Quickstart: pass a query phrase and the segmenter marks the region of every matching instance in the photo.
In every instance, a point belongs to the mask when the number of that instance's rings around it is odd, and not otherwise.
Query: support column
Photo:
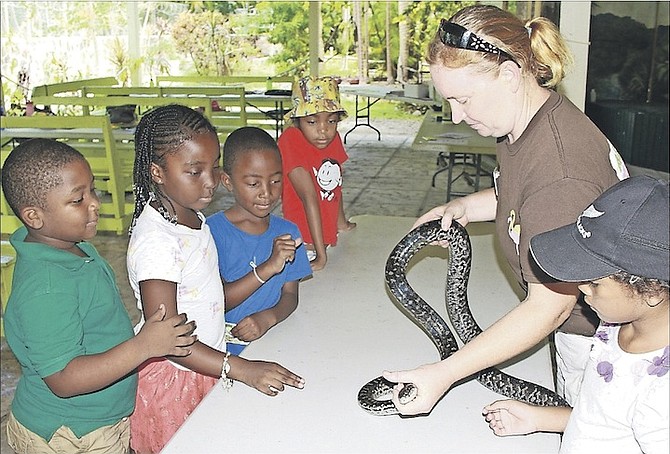
[[[141,70],[142,66],[140,62],[140,29],[138,7],[138,3],[134,1],[127,1],[127,16],[128,25],[127,29],[128,35],[128,49],[130,77],[130,86],[142,86]]]
[[[583,1],[575,2],[562,0],[560,8],[560,31],[567,41],[574,57],[574,65],[568,73],[566,77],[559,87],[560,92],[564,94],[579,108],[584,111],[586,99],[586,86],[589,48],[590,44],[591,1]]]
[[[320,75],[320,63],[322,51],[322,27],[320,1],[309,1],[309,49],[310,71],[310,75],[317,77]]]

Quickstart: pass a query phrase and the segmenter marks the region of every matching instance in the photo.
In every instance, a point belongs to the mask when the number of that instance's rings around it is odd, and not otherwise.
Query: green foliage
[[[230,74],[230,66],[229,59],[235,47],[233,34],[227,17],[217,11],[201,11],[199,12],[183,12],[177,18],[172,28],[172,35],[177,49],[191,58],[199,75],[214,75],[221,76]]]
[[[417,71],[421,71],[421,66],[425,59],[427,48],[429,43],[434,37],[438,29],[441,19],[448,19],[456,12],[463,7],[475,4],[475,1],[453,2],[455,1],[413,1],[405,12],[405,18],[408,22],[408,26],[410,31],[409,48],[409,57],[408,66],[415,69]],[[402,19],[401,17],[396,17],[396,22]]]
[[[404,15],[399,17],[396,1],[392,6],[393,17],[391,30],[387,30],[385,25],[386,1],[367,1],[364,13],[368,17],[370,67],[376,69],[385,79],[386,65],[386,34],[390,33],[392,54],[391,58],[394,63],[398,55],[398,36],[397,25],[400,20],[405,19],[409,22],[410,36],[409,46],[410,66],[418,69],[424,58],[425,48],[436,32],[440,19],[449,17],[459,9],[476,2],[426,1],[412,1]],[[258,32],[267,32],[270,42],[282,45],[282,50],[273,59],[279,72],[301,73],[307,70],[309,53],[308,17],[309,1],[280,2],[262,1],[255,4],[259,17],[258,23],[266,26]],[[324,53],[332,48],[338,55],[349,55],[355,53],[356,48],[352,1],[321,2],[321,10]],[[347,19],[343,13],[346,8],[350,13]]]
[[[112,43],[110,62],[114,65],[116,72],[116,76],[123,86],[127,86],[130,77],[129,58],[124,45],[118,37],[115,37]]]
[[[267,24],[267,32],[270,43],[280,44],[283,49],[271,59],[277,66],[277,71],[281,73],[288,70],[304,68],[307,63],[309,53],[308,22],[308,2],[304,1],[286,2],[271,2],[267,1],[257,3],[258,24]]]

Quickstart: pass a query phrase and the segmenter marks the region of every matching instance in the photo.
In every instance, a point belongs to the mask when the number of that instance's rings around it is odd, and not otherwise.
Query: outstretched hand
[[[285,390],[286,385],[299,389],[303,388],[305,383],[304,379],[278,364],[271,362],[242,360],[246,362],[244,370],[239,373],[239,380],[265,394],[269,396],[275,396],[280,392]]]
[[[492,403],[484,408],[482,413],[495,435],[500,436],[523,435],[538,431],[534,412],[535,407],[519,401],[513,400],[500,400]]]
[[[187,322],[187,318],[186,314],[177,314],[165,320],[166,310],[165,306],[161,304],[156,312],[149,317],[137,335],[141,340],[140,344],[147,350],[148,358],[166,356],[188,356],[191,352],[190,346],[194,344],[197,340],[197,335],[192,335],[196,327],[195,321]]]

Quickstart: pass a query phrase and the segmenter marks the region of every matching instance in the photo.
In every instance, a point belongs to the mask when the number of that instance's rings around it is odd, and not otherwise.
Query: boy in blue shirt
[[[129,453],[129,416],[134,408],[137,379],[135,368],[149,358],[167,355],[186,356],[196,338],[192,333],[196,327],[182,314],[164,320],[165,308],[159,309],[141,331],[134,337],[130,319],[121,299],[112,269],[88,241],[96,235],[100,204],[90,167],[83,155],[64,143],[45,139],[33,139],[19,145],[9,155],[2,167],[2,190],[11,208],[24,224],[11,235],[10,241],[17,254],[12,289],[4,317],[6,339],[22,368],[7,425],[8,443],[17,452],[94,452]]]
[[[224,161],[221,183],[235,196],[235,203],[228,209],[210,216],[207,220],[217,247],[220,273],[224,283],[226,321],[235,324],[231,331],[232,336],[227,346],[230,353],[239,355],[245,344],[261,337],[272,327],[287,318],[297,308],[299,281],[312,273],[299,230],[296,225],[271,213],[280,201],[283,187],[281,154],[274,139],[264,130],[254,127],[243,127],[230,134],[224,145]]]

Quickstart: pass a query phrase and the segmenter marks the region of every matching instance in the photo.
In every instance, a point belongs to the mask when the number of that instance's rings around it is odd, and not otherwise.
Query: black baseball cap
[[[580,215],[575,223],[534,236],[530,243],[531,254],[542,270],[550,276],[561,281],[570,282],[591,281],[606,277],[620,271],[636,276],[668,282],[670,273],[669,220],[669,182],[648,176],[635,176],[617,183],[602,194]]]

